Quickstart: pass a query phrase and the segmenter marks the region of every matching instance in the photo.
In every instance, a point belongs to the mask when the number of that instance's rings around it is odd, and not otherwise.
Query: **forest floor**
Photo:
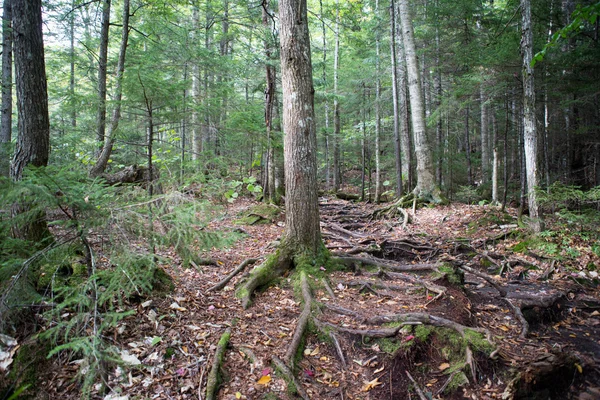
[[[600,295],[597,278],[577,272],[592,263],[600,267],[600,258],[583,243],[569,243],[570,248],[578,248],[578,258],[547,257],[526,248],[527,231],[517,227],[515,209],[502,213],[495,207],[458,204],[417,209],[410,224],[403,227],[402,218],[372,219],[374,205],[321,197],[320,202],[323,235],[328,249],[385,263],[391,269],[363,267],[358,261],[353,269],[328,271],[329,289],[312,276],[318,321],[326,321],[336,334],[327,336],[311,325],[296,360],[295,378],[309,399],[482,399],[527,398],[591,400],[600,398]],[[276,357],[284,360],[302,310],[301,295],[295,289],[291,275],[256,295],[253,305],[244,311],[235,295],[235,286],[245,274],[236,275],[222,290],[208,291],[247,258],[262,259],[273,251],[283,230],[283,214],[267,217],[254,225],[240,224],[240,218],[256,209],[256,203],[240,199],[230,206],[227,215],[213,221],[208,229],[216,231],[240,231],[246,234],[230,248],[209,250],[201,256],[215,260],[217,264],[183,269],[175,252],[163,254],[172,260],[160,266],[173,278],[176,290],[168,295],[142,299],[129,305],[137,312],[123,321],[111,340],[134,366],[117,368],[109,372],[111,394],[94,398],[119,399],[205,399],[206,383],[221,336],[229,327],[231,334],[222,365],[222,381],[217,394],[218,399],[292,399],[287,382],[271,361]],[[79,365],[58,359],[45,372],[38,388],[50,398],[80,398],[75,380]],[[371,324],[373,316],[388,316],[400,313],[452,321],[456,324],[434,330],[413,321],[412,325]],[[456,334],[464,327],[474,327],[487,334],[493,344],[468,342]],[[440,272],[443,261],[473,270],[465,273],[463,282],[457,282],[454,275]]]

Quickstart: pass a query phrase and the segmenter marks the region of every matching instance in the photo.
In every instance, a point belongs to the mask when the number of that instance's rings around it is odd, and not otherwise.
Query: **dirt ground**
[[[402,215],[381,219],[369,218],[376,206],[328,198],[321,198],[322,230],[327,247],[334,253],[379,260],[397,269],[369,268],[357,261],[352,269],[327,271],[329,290],[318,278],[308,277],[314,288],[314,319],[330,329],[319,329],[310,323],[299,351],[294,357],[296,382],[310,399],[563,399],[600,399],[600,298],[597,286],[573,278],[576,266],[528,252],[512,251],[525,231],[517,227],[514,209],[503,214],[495,207],[458,204],[418,209],[404,228]],[[184,269],[175,254],[163,254],[171,260],[161,266],[174,279],[176,291],[165,297],[137,299],[129,304],[137,313],[124,320],[109,340],[139,365],[115,368],[108,373],[111,394],[93,397],[111,399],[204,399],[207,381],[219,340],[228,327],[232,333],[223,360],[217,399],[294,399],[284,375],[271,363],[274,358],[284,359],[302,311],[302,295],[295,291],[293,277],[287,276],[255,297],[252,307],[243,310],[234,290],[244,273],[237,274],[222,290],[208,291],[247,258],[263,259],[272,252],[283,229],[283,214],[262,224],[241,225],[235,221],[256,204],[243,199],[231,206],[226,217],[213,221],[209,229],[243,231],[245,237],[227,249],[213,249],[201,256],[215,260],[217,264]],[[56,358],[39,383],[40,398],[80,398],[76,376],[80,366],[72,360]],[[393,315],[413,313],[431,321],[453,321],[457,326],[429,328],[428,322],[405,325],[380,322]],[[473,341],[467,347],[459,332],[461,327],[474,328],[486,333],[494,347]],[[457,268],[456,275],[441,273],[438,267],[444,262],[473,269],[482,276]],[[581,262],[599,264],[596,255],[584,253]],[[473,355],[469,368],[467,351]],[[395,329],[389,338],[381,335]],[[525,321],[529,328],[523,338]]]

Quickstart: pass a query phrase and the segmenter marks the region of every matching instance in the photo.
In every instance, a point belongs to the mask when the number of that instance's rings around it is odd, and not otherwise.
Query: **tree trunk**
[[[465,152],[467,168],[467,181],[469,186],[473,186],[473,177],[472,172],[471,153],[470,141],[469,122],[469,106],[467,105],[465,112]]]
[[[495,111],[493,109],[490,115],[492,120],[492,147],[493,151],[492,166],[492,204],[497,205],[498,203],[498,162],[499,164],[498,155],[498,125]]]
[[[543,223],[541,211],[538,206],[537,197],[535,190],[538,185],[538,171],[537,160],[538,154],[534,82],[533,67],[530,65],[533,57],[533,35],[531,19],[531,5],[529,0],[521,0],[522,24],[521,53],[522,51],[523,103],[524,144],[529,210],[531,221],[531,226],[534,232],[540,232],[543,228]]]
[[[375,84],[375,134],[375,195],[374,200],[376,204],[380,203],[382,188],[383,188],[381,178],[381,162],[380,158],[382,153],[381,146],[381,116],[380,103],[381,99],[380,58],[380,35],[379,12],[380,14],[379,5],[379,0],[376,0],[375,7],[376,20],[378,21],[375,34],[376,48],[376,76],[377,76]]]
[[[69,50],[70,62],[70,80],[69,89],[71,100],[71,126],[76,128],[77,124],[77,108],[74,102],[75,98],[75,12],[73,11],[75,7],[75,0],[71,0],[71,10],[69,17],[69,32],[70,46]]]
[[[126,52],[128,43],[129,32],[130,0],[124,0],[123,4],[122,29],[122,36],[118,61],[116,75],[116,82],[114,98],[115,107],[114,107],[108,131],[105,137],[104,144],[101,152],[96,163],[90,171],[90,176],[94,177],[104,173],[110,157],[116,137],[116,133],[121,115],[122,91],[122,84],[125,67]]]
[[[18,134],[16,146],[10,173],[11,178],[15,181],[21,180],[25,166],[43,167],[47,165],[49,157],[49,124],[48,101],[42,29],[42,19],[41,0],[13,1],[12,13],[14,49],[15,79],[17,99],[18,121]],[[24,226],[15,227],[14,234],[18,237],[33,241],[38,243],[49,236],[44,212],[41,212],[35,219]],[[20,204],[13,207],[13,214],[23,212],[30,207],[26,204]]]
[[[339,47],[340,43],[339,39],[340,19],[339,0],[336,0],[336,18],[334,36],[335,34],[334,61],[334,103],[333,110],[334,126],[333,139],[334,143],[333,147],[333,188],[335,192],[340,190],[342,174],[341,173],[341,147],[341,139],[340,134],[341,130],[340,111],[339,101],[337,97],[338,93],[338,78],[339,56]]]
[[[321,251],[322,244],[319,223],[317,180],[316,134],[314,114],[314,94],[306,0],[281,0],[279,5],[281,53],[281,68],[283,96],[283,126],[285,135],[284,148],[286,194],[286,222],[283,242],[298,252],[305,251],[315,255]]]
[[[200,99],[200,73],[199,60],[197,59],[192,60],[192,97],[193,109],[191,118],[192,130],[192,158],[194,161],[198,160],[200,155],[202,152],[202,133],[199,114]],[[198,46],[199,16],[199,10],[197,4],[194,4],[192,12],[192,25],[193,29],[192,34],[192,45],[194,48]]]
[[[401,145],[399,128],[400,124],[399,90],[398,85],[398,66],[396,24],[397,26],[395,9],[396,7],[395,0],[391,0],[390,11],[390,50],[391,58],[392,80],[393,119],[393,130],[394,144],[395,162],[396,184],[396,190],[395,194],[398,199],[403,195],[403,179],[402,174],[403,170]]]
[[[443,137],[442,114],[441,108],[442,94],[442,78],[440,62],[440,39],[439,28],[436,24],[435,33],[435,42],[436,46],[434,79],[434,90],[435,106],[437,111],[436,124],[436,151],[437,155],[436,170],[436,180],[439,185],[442,186],[443,178],[443,162],[444,158],[442,154],[443,152]]]
[[[488,184],[489,180],[489,166],[490,162],[489,149],[489,134],[488,113],[487,96],[485,92],[484,83],[482,83],[480,87],[480,118],[481,140],[481,184],[484,185]]]
[[[103,0],[102,7],[102,16],[99,51],[98,70],[98,106],[96,122],[97,130],[96,140],[102,145],[105,139],[106,117],[107,76],[108,45],[109,39],[110,12],[111,4],[111,0]],[[100,146],[97,151],[100,152]]]
[[[413,30],[408,4],[408,0],[399,0],[400,17],[403,31],[402,32],[407,68],[411,110],[411,116],[416,157],[417,159],[417,184],[413,192],[416,196],[436,203],[440,203],[444,201],[441,195],[441,192],[435,181],[434,171],[431,153],[431,147],[428,140],[426,132],[424,101]]]
[[[398,45],[397,56],[400,61],[397,65],[398,67],[398,89],[399,113],[399,125],[402,154],[402,163],[403,169],[406,173],[408,190],[414,186],[414,165],[412,139],[410,134],[409,109],[409,103],[407,95],[407,72],[402,27],[400,19],[400,6],[396,0],[395,9],[395,19],[396,17],[395,30],[396,44]]]
[[[2,98],[0,128],[0,176],[9,177],[10,165],[9,159],[12,135],[12,44],[12,39],[13,35],[12,28],[12,0],[4,0],[3,6],[2,29]]]

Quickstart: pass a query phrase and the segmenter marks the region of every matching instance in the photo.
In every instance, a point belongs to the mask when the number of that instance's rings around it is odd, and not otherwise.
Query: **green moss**
[[[463,284],[464,280],[464,273],[460,270],[449,263],[444,263],[437,269],[441,274],[445,276],[449,283],[459,286]]]
[[[449,394],[455,391],[461,387],[469,383],[469,381],[464,372],[461,371],[454,374],[452,378],[447,386],[444,391],[445,394]]]
[[[166,272],[161,268],[155,268],[154,270],[152,286],[153,290],[154,290],[160,293],[169,293],[173,291],[175,287],[172,277]]]
[[[483,334],[474,330],[470,329],[466,329],[464,333],[465,338],[474,350],[481,352],[488,356],[496,349],[487,339]]]
[[[17,390],[23,387],[30,387],[18,396],[19,399],[24,399],[35,398],[35,389],[38,382],[38,371],[42,370],[42,366],[48,363],[46,356],[49,352],[48,345],[44,342],[37,340],[22,344],[17,352],[10,370],[8,378],[15,384],[14,389]]]
[[[260,203],[241,213],[239,218],[234,221],[235,224],[242,225],[267,224],[271,223],[280,216],[281,212],[280,208],[274,205],[266,203]]]
[[[402,343],[399,341],[392,338],[381,338],[377,340],[377,342],[381,350],[389,354],[394,354],[398,349],[402,347]]]
[[[427,325],[417,325],[414,331],[414,334],[417,339],[422,342],[425,342],[428,338],[434,331],[434,327]]]

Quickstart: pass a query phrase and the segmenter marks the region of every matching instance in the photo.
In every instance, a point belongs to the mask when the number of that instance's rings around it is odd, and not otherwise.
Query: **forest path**
[[[302,354],[296,357],[296,380],[310,399],[379,399],[424,398],[500,398],[513,395],[519,398],[591,399],[598,398],[600,351],[600,303],[597,289],[576,284],[551,260],[511,251],[519,241],[512,210],[504,214],[494,207],[459,205],[418,209],[406,229],[400,220],[372,220],[373,205],[321,198],[322,230],[326,244],[334,253],[363,259],[350,261],[354,270],[329,271],[329,289],[315,279],[314,303],[318,305],[317,320],[329,327],[335,339],[312,327],[305,339]],[[242,274],[235,277],[221,290],[208,290],[247,258],[261,258],[271,253],[282,231],[283,215],[259,225],[239,225],[236,221],[256,204],[241,200],[231,207],[226,217],[213,222],[209,229],[243,231],[247,235],[230,249],[214,249],[202,255],[217,260],[217,265],[185,269],[171,265],[163,266],[175,279],[176,290],[170,296],[139,303],[137,315],[126,319],[122,334],[115,333],[115,343],[142,362],[143,368],[110,375],[112,388],[131,398],[204,399],[207,379],[220,337],[230,327],[231,335],[222,365],[223,381],[216,397],[220,399],[296,398],[287,392],[288,384],[272,364],[274,357],[284,360],[302,309],[290,276],[258,294],[249,310],[243,310],[233,291]],[[496,347],[491,356],[482,341],[467,343],[455,334],[466,326],[487,332]],[[389,317],[400,314],[417,320],[430,318],[421,328],[401,328],[376,318],[380,316]],[[456,285],[450,272],[440,273],[441,262],[449,262],[464,273],[464,286]],[[422,327],[438,319],[449,328],[433,331]],[[387,267],[365,268],[364,261],[370,259]],[[540,280],[552,266],[556,271],[550,280]],[[504,269],[502,276],[489,276],[499,267]],[[514,380],[520,371],[521,383]],[[527,338],[521,337],[527,325]]]

